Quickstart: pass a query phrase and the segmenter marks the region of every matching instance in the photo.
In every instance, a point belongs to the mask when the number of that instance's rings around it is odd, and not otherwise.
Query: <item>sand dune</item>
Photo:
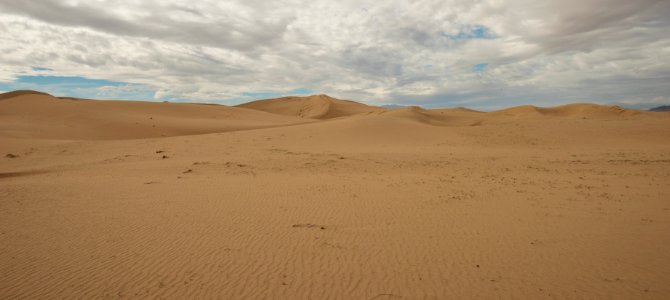
[[[13,91],[4,93],[0,93],[0,100],[2,100],[16,97],[24,95],[36,95],[51,96],[49,94],[37,91],[27,90],[15,90],[17,91]]]
[[[333,98],[323,95],[304,97],[290,97],[256,101],[232,107],[217,105],[128,101],[102,101],[57,97],[34,91],[16,91],[0,95],[0,113],[3,117],[0,123],[0,134],[11,137],[55,139],[129,139],[200,134],[300,124],[313,120],[352,117],[356,120],[392,118],[438,126],[479,126],[487,119],[494,120],[498,117],[509,118],[547,117],[616,118],[642,115],[651,116],[649,112],[629,110],[614,106],[604,106],[592,104],[574,104],[550,108],[540,108],[532,106],[520,106],[487,113],[461,108],[428,110],[417,107],[386,109]]]
[[[612,107],[580,104],[549,108],[520,107],[489,113],[460,109],[429,110],[413,107],[389,110],[323,97],[274,99],[235,107],[211,105],[60,99],[46,95],[23,92],[0,96],[0,290],[1,299],[108,298],[227,299],[670,299],[670,172],[670,114],[622,110]]]
[[[436,126],[474,126],[479,125],[486,114],[482,112],[463,108],[437,109],[429,110],[414,106],[415,107],[410,107],[381,112],[380,115],[404,118],[415,121]]]
[[[303,123],[302,119],[233,107],[218,105],[124,101],[102,101],[67,98],[57,98],[47,94],[28,91],[19,91],[0,95],[0,116],[0,134],[13,137],[59,139],[125,139],[187,135],[240,130]]]
[[[238,107],[248,108],[258,110],[284,115],[303,117],[301,118],[327,119],[379,111],[383,110],[382,108],[369,106],[359,103],[351,101],[335,99],[326,95],[315,95],[304,97],[288,97],[264,100],[260,100],[238,105]]]
[[[571,104],[550,108],[542,108],[528,105],[509,108],[490,113],[493,115],[514,116],[521,117],[544,116],[582,117],[589,118],[629,117],[641,114],[648,114],[648,112],[644,111],[625,109],[618,106],[609,106],[584,103],[580,103],[576,104]]]

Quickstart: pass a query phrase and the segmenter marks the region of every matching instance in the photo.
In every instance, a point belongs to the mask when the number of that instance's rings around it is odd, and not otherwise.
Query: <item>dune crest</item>
[[[489,113],[490,115],[501,116],[530,117],[549,116],[599,118],[604,117],[631,116],[646,112],[629,109],[625,109],[618,106],[612,106],[584,103],[575,103],[554,107],[546,108],[529,105],[517,106],[496,111]]]
[[[0,135],[7,137],[83,140],[100,139],[130,139],[189,135],[283,126],[337,119],[343,121],[359,131],[366,131],[368,127],[376,128],[381,124],[390,123],[396,132],[405,132],[413,123],[434,126],[478,126],[511,119],[527,119],[546,120],[551,118],[612,119],[636,117],[664,118],[664,114],[626,109],[616,106],[578,103],[549,108],[544,108],[528,105],[513,107],[492,112],[481,112],[465,108],[429,109],[414,106],[392,109],[370,106],[357,102],[337,99],[324,95],[301,97],[287,97],[255,101],[231,107],[222,105],[204,104],[106,100],[104,101],[54,96],[37,91],[19,90],[0,95]]]
[[[106,100],[102,101],[72,98],[60,98],[44,93],[29,91],[16,91],[0,95],[0,135],[8,137],[83,140],[114,139],[130,139],[175,136],[222,132],[304,123],[309,121],[299,118],[268,113],[259,111],[221,105],[209,105],[185,103],[172,103]]]
[[[36,95],[51,96],[50,94],[32,90],[14,90],[16,91],[12,91],[0,94],[0,100],[8,99],[24,95]]]
[[[383,108],[375,107],[352,101],[336,99],[326,95],[314,95],[305,97],[287,97],[272,99],[254,101],[236,106],[278,114],[292,116],[297,116],[302,118],[319,119],[327,119],[379,111],[383,111]]]
[[[436,125],[441,125],[445,119],[445,117],[428,110],[422,108],[417,106],[410,106],[410,107],[391,110],[383,113],[384,116],[390,116],[400,118],[404,118],[413,121],[427,124]]]

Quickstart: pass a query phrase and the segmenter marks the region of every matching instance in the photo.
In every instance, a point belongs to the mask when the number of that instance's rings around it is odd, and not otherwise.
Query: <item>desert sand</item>
[[[0,299],[114,298],[191,299],[670,299],[670,113],[638,111],[590,104],[575,104],[551,108],[524,106],[492,112],[480,112],[462,108],[429,110],[416,107],[385,109],[319,95],[257,101],[237,106],[69,99],[31,92],[13,92],[0,96]]]

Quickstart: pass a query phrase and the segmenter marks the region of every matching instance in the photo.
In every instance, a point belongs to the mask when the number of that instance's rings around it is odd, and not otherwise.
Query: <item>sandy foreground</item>
[[[61,99],[34,93],[0,94],[0,299],[120,298],[193,299],[670,299],[670,114],[625,110],[615,107],[581,104],[544,109],[527,106],[487,113],[461,109],[425,110],[415,107],[391,110],[320,96],[267,100],[234,107],[212,105]]]

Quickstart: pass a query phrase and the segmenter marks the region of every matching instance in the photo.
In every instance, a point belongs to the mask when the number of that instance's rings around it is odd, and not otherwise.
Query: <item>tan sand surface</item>
[[[577,104],[552,108],[520,107],[487,113],[461,109],[426,110],[416,107],[389,110],[321,96],[267,100],[234,107],[211,105],[60,99],[46,95],[26,93],[0,97],[0,299],[442,299],[670,299],[670,113],[654,113],[588,104]]]

